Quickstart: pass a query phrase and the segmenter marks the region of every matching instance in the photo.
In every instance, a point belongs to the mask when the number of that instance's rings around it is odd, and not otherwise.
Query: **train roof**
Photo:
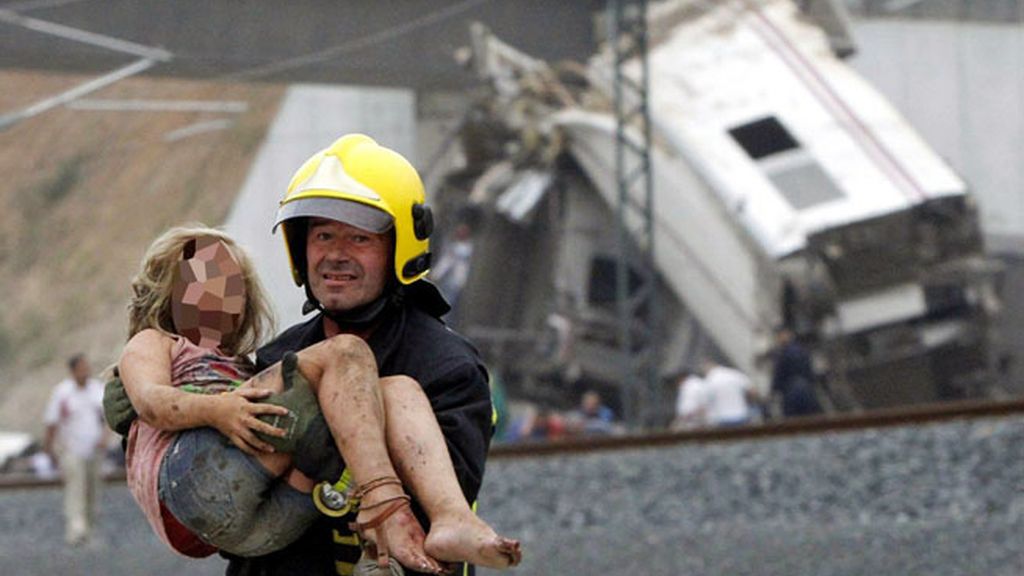
[[[804,248],[807,237],[817,232],[909,208],[935,197],[965,194],[966,185],[880,94],[834,54],[823,31],[801,15],[796,5],[789,0],[703,2],[676,0],[652,6],[649,18],[652,42],[648,53],[651,120],[657,146],[685,159],[713,181],[708,183],[769,256],[780,257]],[[597,85],[610,86],[609,52],[605,51],[591,61],[591,76]],[[636,75],[639,64],[634,61],[631,72]]]

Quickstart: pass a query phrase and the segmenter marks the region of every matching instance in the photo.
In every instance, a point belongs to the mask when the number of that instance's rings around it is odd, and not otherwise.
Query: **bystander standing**
[[[780,396],[783,416],[787,417],[812,415],[822,413],[822,408],[816,397],[814,389],[815,378],[810,355],[795,337],[792,331],[786,328],[782,328],[776,331],[776,352],[772,383],[772,392]]]
[[[75,354],[68,362],[70,376],[59,383],[53,391],[44,415],[46,430],[44,450],[59,467],[64,480],[64,508],[66,524],[66,541],[73,546],[88,543],[94,525],[98,498],[100,466],[103,455],[105,432],[102,403],[103,383],[92,377],[89,362],[83,354]]]
[[[703,378],[707,396],[707,422],[713,426],[733,426],[746,424],[751,421],[752,413],[749,401],[756,395],[751,381],[742,371],[720,365],[715,361],[708,359],[703,362]]]
[[[705,383],[698,374],[685,369],[679,377],[678,391],[676,405],[676,414],[672,424],[673,430],[683,430],[704,427],[708,422],[708,416],[709,398]]]

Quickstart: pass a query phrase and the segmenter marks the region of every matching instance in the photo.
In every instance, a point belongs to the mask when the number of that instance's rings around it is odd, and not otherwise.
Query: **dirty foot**
[[[501,569],[517,565],[521,559],[521,553],[519,541],[500,536],[487,524],[471,513],[450,518],[439,518],[432,523],[430,531],[426,538],[424,547],[427,554],[443,562],[467,562],[478,566]]]
[[[359,528],[360,537],[368,546],[369,553],[376,557],[379,545],[383,544],[382,551],[405,567],[416,571],[435,574],[445,574],[444,567],[424,551],[424,531],[407,504],[390,513],[380,526]],[[372,524],[381,516],[380,510],[366,510],[359,513],[357,523],[361,525]]]

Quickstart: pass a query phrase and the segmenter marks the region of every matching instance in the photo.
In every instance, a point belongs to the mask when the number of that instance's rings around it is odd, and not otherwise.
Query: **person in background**
[[[460,223],[455,227],[452,237],[444,247],[439,258],[431,273],[430,277],[436,284],[452,309],[447,320],[451,322],[457,313],[459,298],[468,279],[470,270],[473,251],[472,229],[465,223]]]
[[[683,430],[704,427],[708,422],[708,409],[709,401],[706,386],[702,378],[690,370],[684,370],[679,378],[678,392],[676,406],[676,415],[671,427],[676,430]]]
[[[785,326],[776,331],[776,348],[772,382],[772,393],[780,396],[783,416],[788,417],[821,414],[823,410],[814,392],[815,377],[809,352],[797,340],[793,332]]]
[[[91,538],[95,521],[100,480],[99,471],[106,437],[102,406],[103,384],[91,376],[91,368],[84,354],[76,354],[67,361],[70,375],[54,388],[44,414],[45,431],[44,450],[61,471],[64,483],[64,509],[66,524],[65,538],[68,544],[76,546],[88,543]]]
[[[560,440],[565,438],[568,433],[568,428],[565,416],[557,410],[553,409],[547,409],[542,412],[540,417],[541,423],[542,438],[548,440]]]
[[[742,372],[733,368],[725,367],[710,359],[706,359],[702,364],[704,382],[706,389],[708,406],[707,411],[707,419],[709,424],[713,426],[735,426],[747,424],[751,420],[752,414],[749,402],[755,395],[751,380]]]
[[[603,404],[600,394],[593,390],[588,390],[582,395],[579,409],[572,414],[570,427],[574,433],[586,435],[602,435],[614,432],[614,414],[610,407]]]

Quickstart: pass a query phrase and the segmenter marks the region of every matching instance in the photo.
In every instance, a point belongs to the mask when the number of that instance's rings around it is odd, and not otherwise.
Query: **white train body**
[[[975,394],[986,369],[986,318],[992,306],[991,271],[983,255],[977,216],[965,184],[883,97],[834,54],[824,33],[789,0],[676,0],[651,5],[649,12],[649,111],[652,130],[656,263],[658,275],[730,362],[768,387],[772,328],[786,322],[809,340],[841,403],[866,407]],[[563,138],[565,147],[609,206],[617,205],[614,146],[616,127],[608,105],[613,90],[611,56],[607,50],[593,57],[587,70],[591,93],[575,105],[550,106],[530,121]],[[491,48],[489,63],[477,62],[492,79],[517,68],[523,76],[535,73],[541,65],[504,52]],[[509,98],[509,85],[498,87],[498,100],[523,100],[522,93]],[[639,61],[627,64],[627,74],[639,77]],[[477,37],[477,54],[490,41]]]

